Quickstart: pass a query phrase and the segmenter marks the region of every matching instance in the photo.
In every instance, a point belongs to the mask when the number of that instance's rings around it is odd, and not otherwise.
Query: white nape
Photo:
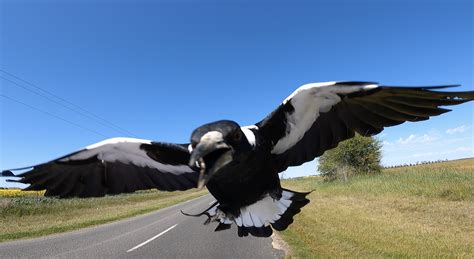
[[[223,135],[221,132],[217,131],[209,131],[201,137],[200,141],[203,142],[210,141],[215,142],[219,142],[224,140]]]
[[[253,147],[257,146],[256,145],[256,138],[254,132],[250,129],[254,129],[258,130],[258,127],[255,125],[251,125],[249,126],[241,127],[241,129],[250,145]]]

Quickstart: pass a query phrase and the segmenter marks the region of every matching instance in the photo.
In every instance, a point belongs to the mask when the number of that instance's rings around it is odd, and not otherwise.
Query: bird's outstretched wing
[[[291,94],[281,105],[263,120],[256,124],[259,132],[272,147],[271,152],[274,158],[274,162],[279,172],[284,171],[287,167],[299,165],[323,154],[326,150],[336,147],[338,143],[354,136],[355,132],[365,136],[370,136],[380,133],[385,127],[397,125],[407,121],[419,121],[426,120],[431,116],[435,116],[450,111],[439,106],[444,106],[460,104],[474,99],[474,92],[449,92],[438,90],[455,86],[411,87],[398,87],[380,86],[376,83],[368,82],[328,82],[326,83],[316,83],[304,85]]]
[[[180,145],[154,142],[146,140],[129,138],[112,138],[89,146],[81,150],[46,163],[33,166],[31,170],[19,175],[20,179],[14,181],[31,185],[25,190],[46,190],[45,196],[76,197],[97,197],[109,194],[129,193],[134,191],[154,188],[167,191],[186,190],[197,186],[198,173],[187,165],[189,160],[189,153],[185,145]]]

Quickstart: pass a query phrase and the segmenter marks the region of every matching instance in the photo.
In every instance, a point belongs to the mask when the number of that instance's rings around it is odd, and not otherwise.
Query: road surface
[[[205,216],[197,218],[181,215],[180,210],[193,213],[199,212],[208,207],[213,200],[213,196],[207,195],[202,197],[154,212],[120,221],[70,232],[32,239],[0,243],[0,258],[30,257],[39,258],[43,257],[68,258],[133,258],[268,258],[281,258],[285,254],[281,251],[272,248],[272,238],[238,237],[234,226],[230,230],[215,232],[216,223],[204,226]]]

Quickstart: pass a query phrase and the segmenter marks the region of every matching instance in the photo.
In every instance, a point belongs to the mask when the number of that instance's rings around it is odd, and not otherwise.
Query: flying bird
[[[218,222],[216,231],[225,230],[236,224],[239,236],[269,237],[273,230],[282,231],[293,222],[293,218],[308,202],[307,194],[282,188],[278,174],[288,168],[310,161],[337,146],[339,142],[354,137],[355,133],[365,136],[372,136],[379,133],[386,127],[402,124],[406,121],[422,121],[449,111],[441,106],[457,105],[474,99],[474,91],[464,92],[449,92],[440,90],[455,86],[407,87],[390,87],[371,82],[327,82],[306,84],[300,87],[282,102],[273,112],[256,124],[243,127],[231,120],[222,120],[200,126],[192,132],[189,144],[172,144],[132,138],[113,138],[88,146],[83,149],[48,162],[23,169],[30,170],[19,175],[17,182],[31,184],[25,190],[46,190],[45,196],[74,197],[96,197],[154,188],[166,191],[185,190],[205,186],[216,200],[210,207],[195,216],[207,215],[206,223]]]

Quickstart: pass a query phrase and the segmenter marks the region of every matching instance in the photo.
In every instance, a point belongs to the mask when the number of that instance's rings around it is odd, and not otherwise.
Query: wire
[[[21,88],[44,98],[71,111],[75,112],[104,126],[126,135],[137,137],[135,134],[123,128],[118,126],[107,120],[79,106],[73,103],[38,86],[17,76],[2,69],[0,71],[7,75],[12,77],[27,84],[46,94],[43,94],[33,90],[7,78],[2,76],[0,78],[9,82]],[[56,98],[57,100],[55,100],[49,96]],[[58,100],[62,102],[56,101]]]
[[[32,109],[48,115],[55,118],[63,121],[82,129],[88,131],[106,138],[108,138],[109,137],[99,132],[92,129],[90,129],[86,127],[84,127],[74,122],[68,120],[56,115],[49,112],[35,107],[23,102],[8,96],[4,95],[5,94],[0,94],[0,96],[4,98],[23,105]]]
[[[118,126],[117,126],[110,122],[70,102],[50,92],[35,85],[4,70],[0,69],[0,71],[17,79],[28,84],[41,91],[55,98],[76,108],[76,109],[72,108],[61,103],[49,97],[48,96],[32,90],[9,79],[1,76],[0,77],[1,78],[23,89],[33,93],[44,98],[69,110],[75,112],[96,122],[104,126],[112,129],[122,134],[131,135],[136,137],[136,135]]]

